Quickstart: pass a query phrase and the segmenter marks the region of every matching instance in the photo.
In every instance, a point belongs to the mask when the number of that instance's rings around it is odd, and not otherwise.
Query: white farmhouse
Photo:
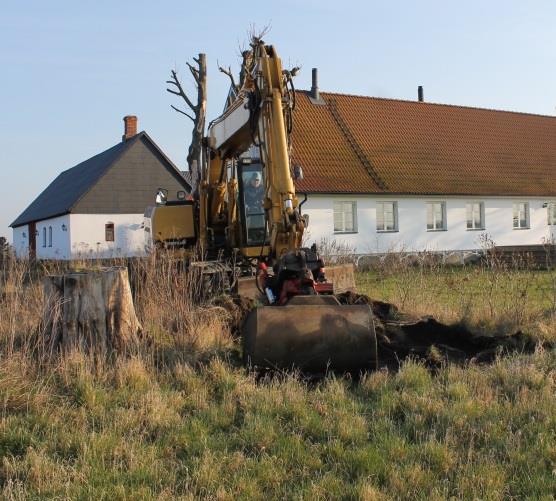
[[[176,199],[180,191],[190,192],[191,187],[177,168],[145,132],[137,133],[137,117],[127,115],[124,119],[125,129],[122,141],[114,146],[62,173],[33,201],[11,225],[13,229],[13,244],[18,257],[32,256],[41,259],[59,259],[124,257],[139,256],[145,253],[143,218],[146,207],[153,204],[158,190],[162,188],[168,191],[168,199]]]
[[[301,210],[310,216],[308,243],[325,238],[347,244],[358,253],[382,253],[390,250],[431,251],[471,250],[481,248],[479,236],[487,234],[499,246],[538,245],[556,239],[556,117],[428,103],[422,100],[408,101],[318,92],[315,73],[311,92],[297,91],[293,118],[292,147],[293,163],[303,167],[304,178],[296,183],[298,191],[308,193],[308,200]]]

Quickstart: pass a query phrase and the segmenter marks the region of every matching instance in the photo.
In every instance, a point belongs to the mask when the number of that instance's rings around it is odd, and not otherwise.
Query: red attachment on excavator
[[[334,290],[333,283],[329,282],[315,282],[314,287],[316,292],[320,295],[324,295],[333,294]]]

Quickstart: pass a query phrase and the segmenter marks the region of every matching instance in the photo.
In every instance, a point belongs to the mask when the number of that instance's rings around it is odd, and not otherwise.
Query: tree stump
[[[122,352],[137,343],[141,327],[136,315],[129,283],[127,269],[123,267],[111,267],[80,272],[72,272],[59,276],[49,276],[44,279],[44,291],[47,305],[43,314],[44,336],[43,341],[50,354],[59,349],[63,351],[78,349],[99,354],[103,354],[113,351]]]

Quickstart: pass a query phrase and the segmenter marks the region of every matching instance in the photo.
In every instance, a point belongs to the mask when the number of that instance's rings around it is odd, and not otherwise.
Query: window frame
[[[108,242],[114,242],[115,240],[115,226],[113,222],[109,222],[105,223],[105,241]],[[111,239],[107,237],[109,237],[109,231],[111,231]]]
[[[42,247],[45,248],[47,247],[47,229],[45,225],[42,229],[43,230],[42,233]]]
[[[466,202],[466,231],[478,231],[485,230],[486,226],[485,217],[485,205],[483,201],[473,200],[475,201],[470,201]],[[475,221],[474,214],[473,206],[477,204],[479,205],[479,212],[480,224],[478,228],[474,226]],[[468,206],[472,207],[471,217],[471,221],[472,227],[469,226],[470,221],[468,217]]]
[[[427,232],[447,231],[447,206],[446,201],[436,201],[433,200],[425,202],[426,210],[426,228]],[[434,207],[435,204],[440,204],[442,213],[442,225],[440,228],[436,226],[435,212]],[[433,228],[429,228],[428,217],[429,206],[433,206],[432,210],[433,222]]]
[[[376,201],[376,233],[393,233],[399,231],[398,220],[399,222],[398,213],[398,201],[392,201],[386,200],[382,201]],[[385,213],[384,208],[387,203],[392,205],[393,228],[391,229],[386,228]],[[379,226],[379,210],[382,215],[382,230]]]
[[[547,224],[550,226],[556,225],[556,201],[550,201],[552,202],[548,202],[547,209]]]
[[[358,233],[357,208],[357,201],[343,200],[333,200],[333,234],[353,234]],[[352,225],[352,229],[346,229],[346,220],[345,215],[346,213],[345,208],[347,204],[351,205]],[[342,208],[341,212],[342,216],[342,225],[343,229],[337,229],[336,224],[337,204],[342,204]]]
[[[513,202],[512,207],[512,226],[514,230],[526,230],[530,229],[530,206],[529,202],[523,201]],[[519,207],[522,203],[525,207],[525,226],[521,226],[520,221],[521,223],[520,211]],[[518,216],[517,220],[518,224],[516,227],[516,220],[515,216],[516,206],[518,207]]]
[[[52,226],[49,226],[48,229],[48,247],[52,247],[53,234],[52,233]]]

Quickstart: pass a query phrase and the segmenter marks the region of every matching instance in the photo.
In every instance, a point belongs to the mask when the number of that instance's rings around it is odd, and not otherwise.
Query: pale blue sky
[[[296,82],[298,88],[310,88],[311,67],[319,67],[320,90],[415,100],[418,84],[424,85],[425,99],[430,101],[552,115],[556,113],[556,1],[441,1],[437,0],[376,2],[372,1],[283,0],[279,2],[172,1],[47,1],[3,0],[0,19],[0,235],[12,236],[8,224],[62,171],[115,144],[121,138],[124,114],[138,114],[140,131],[145,129],[179,167],[184,168],[190,133],[190,121],[172,111],[168,105],[176,102],[165,90],[165,82],[171,68],[177,68],[191,87],[185,62],[200,52],[207,52],[209,75],[209,119],[220,113],[228,85],[227,77],[217,72],[216,60],[237,70],[239,49],[251,24],[273,27],[265,39],[276,46],[286,66],[303,65]]]

